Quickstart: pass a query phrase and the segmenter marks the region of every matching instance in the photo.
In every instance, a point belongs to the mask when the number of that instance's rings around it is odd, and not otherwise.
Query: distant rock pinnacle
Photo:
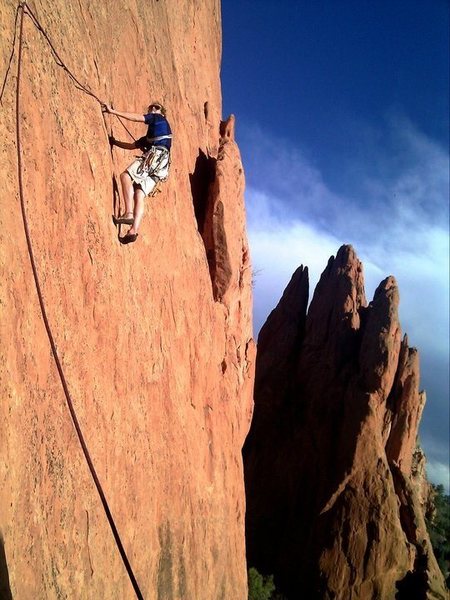
[[[402,343],[398,312],[399,295],[395,278],[389,277],[380,284],[371,303],[366,302],[362,265],[351,246],[343,246],[330,260],[318,283],[307,316],[303,270],[297,271],[279,303],[261,330],[256,369],[254,420],[244,448],[247,503],[247,552],[249,564],[265,574],[274,574],[276,583],[289,599],[384,600],[419,598],[445,598],[444,583],[433,554],[425,527],[422,508],[410,472],[424,396],[419,391],[419,366],[417,350],[408,348],[406,336]],[[410,596],[412,588],[421,595]]]

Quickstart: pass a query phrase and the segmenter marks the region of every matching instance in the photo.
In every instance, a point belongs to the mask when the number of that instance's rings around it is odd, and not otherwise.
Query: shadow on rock
[[[0,532],[0,596],[1,600],[12,600],[12,596],[10,586],[8,569],[4,547],[4,542],[3,537]]]
[[[194,172],[189,175],[195,214],[199,233],[203,236],[206,217],[208,209],[209,191],[210,184],[214,181],[216,165],[216,159],[207,156],[200,148],[199,153],[196,160]]]

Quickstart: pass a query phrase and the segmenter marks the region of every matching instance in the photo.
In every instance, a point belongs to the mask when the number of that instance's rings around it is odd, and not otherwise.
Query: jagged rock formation
[[[445,598],[444,584],[430,545],[418,496],[411,479],[412,459],[424,397],[419,391],[419,365],[417,351],[408,347],[406,337],[402,340],[397,311],[399,299],[395,278],[389,277],[380,284],[370,305],[366,302],[362,266],[351,246],[344,246],[330,260],[317,286],[307,316],[308,270],[301,268],[295,273],[276,309],[270,315],[259,336],[255,388],[255,411],[251,429],[244,448],[244,456],[247,502],[247,553],[249,565],[264,573],[273,573],[278,586],[290,600],[299,598],[337,600],[410,600],[414,598]]]
[[[79,80],[119,110],[142,112],[155,98],[165,103],[174,135],[171,174],[160,195],[148,201],[138,242],[121,247],[111,220],[115,185],[113,179],[131,162],[134,153],[109,148],[107,134],[129,142],[128,134],[114,117],[104,118],[95,100],[77,89],[54,60],[46,42],[26,15],[21,103],[25,196],[31,237],[48,316],[80,423],[120,534],[145,599],[245,600],[247,593],[244,534],[244,492],[241,450],[251,418],[254,359],[251,319],[251,270],[245,228],[242,167],[231,120],[221,126],[221,97],[219,77],[221,45],[220,8],[218,1],[163,0],[105,3],[34,0],[31,6],[60,54]],[[1,590],[15,598],[130,599],[134,597],[71,422],[38,305],[18,204],[14,113],[16,54],[0,111],[2,198],[0,212],[1,237],[0,484]],[[5,0],[0,7],[2,65],[7,66],[11,49],[16,2]],[[144,125],[126,122],[135,137],[145,134]]]
[[[413,454],[413,458],[411,468],[411,476],[413,484],[417,492],[418,498],[421,505],[423,514],[428,521],[432,521],[435,512],[434,497],[434,491],[433,487],[428,480],[426,474],[426,457],[424,451],[420,446],[416,446]]]

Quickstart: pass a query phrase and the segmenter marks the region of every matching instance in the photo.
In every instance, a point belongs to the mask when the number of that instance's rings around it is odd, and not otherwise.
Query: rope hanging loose
[[[20,4],[17,10],[15,23],[17,27],[17,18],[19,11],[21,12],[20,21],[16,95],[16,138],[19,194],[21,210],[28,251],[42,316],[54,359],[59,375],[72,421],[90,472],[97,490],[117,547],[137,598],[143,600],[143,597],[122,543],[110,509],[90,455],[77,417],[51,329],[48,319],[34,256],[28,223],[24,195],[21,137],[20,114],[20,95],[24,15],[28,14],[34,24],[44,36],[49,44],[58,63],[68,74],[77,87],[91,96],[99,102],[97,96],[80,83],[64,64],[57,53],[44,30],[25,2]],[[6,83],[6,79],[2,91],[2,95]],[[14,46],[16,37],[14,34]],[[14,47],[10,63],[14,53]]]
[[[1,103],[12,61],[14,55],[16,38],[18,16],[20,11],[28,15],[36,28],[39,31],[46,41],[52,53],[56,64],[65,71],[68,76],[72,81],[77,89],[85,93],[97,101],[102,106],[104,104],[96,94],[91,91],[87,85],[83,85],[63,61],[45,30],[32,10],[25,1],[19,4],[16,10],[14,26],[14,35],[11,54],[9,61],[8,66],[0,94],[0,101]],[[135,141],[137,140],[126,126],[121,118],[118,115],[117,118],[122,126],[131,138]]]
[[[17,34],[17,22],[21,5],[19,5],[16,9],[14,25],[14,34],[13,38],[11,54],[9,60],[8,65],[4,79],[1,91],[0,92],[0,103],[2,103],[3,94],[5,89],[8,77],[15,51],[16,40]]]
[[[54,56],[56,62],[68,75],[78,89],[95,99],[101,106],[104,104],[97,95],[92,92],[87,86],[82,84],[65,64],[59,55],[47,34],[39,22],[37,18],[25,2],[26,11],[30,16],[36,27],[44,37],[49,45]],[[123,127],[134,141],[137,141],[125,125],[120,117],[117,117]]]

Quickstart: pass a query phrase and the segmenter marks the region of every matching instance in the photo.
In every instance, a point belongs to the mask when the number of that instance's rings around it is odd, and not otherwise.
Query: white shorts
[[[152,147],[149,151],[131,163],[126,170],[135,184],[141,187],[147,197],[151,194],[159,181],[163,181],[167,179],[169,170],[169,161],[170,155],[167,149],[160,147]]]

